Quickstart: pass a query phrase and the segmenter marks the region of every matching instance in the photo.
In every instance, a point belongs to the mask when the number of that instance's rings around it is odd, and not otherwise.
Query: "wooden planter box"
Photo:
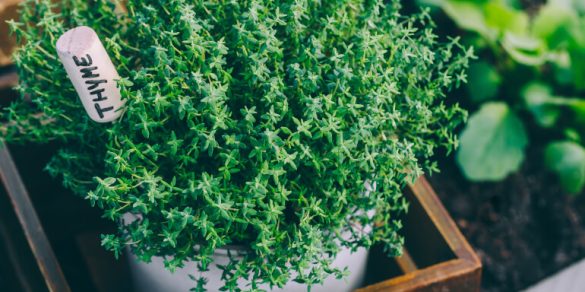
[[[371,265],[367,272],[366,285],[357,292],[395,291],[480,291],[481,277],[481,263],[479,258],[463,236],[452,219],[447,212],[425,177],[420,177],[415,184],[409,186],[405,193],[410,203],[409,212],[403,220],[404,225],[405,247],[403,256],[393,259],[386,258],[379,250],[373,250],[370,256],[375,260],[370,261]]]
[[[99,233],[115,230],[113,223],[101,218],[100,210],[90,207],[88,203],[64,190],[57,181],[50,179],[43,169],[57,145],[31,146],[6,146],[0,143],[0,180],[4,188],[0,187],[0,258],[7,259],[10,264],[8,268],[0,262],[0,287],[9,287],[9,291],[36,291],[41,290],[60,291],[128,291],[132,290],[130,274],[125,259],[115,260],[112,254],[99,247]],[[456,226],[427,181],[423,176],[404,192],[410,203],[409,213],[403,218],[404,228],[402,232],[406,239],[404,256],[394,259],[384,256],[380,248],[372,248],[364,285],[358,292],[389,291],[480,291],[481,267],[480,260]],[[14,94],[0,85],[0,108],[9,98],[4,95]]]
[[[41,281],[52,291],[69,291],[69,287],[82,288],[86,291],[125,291],[131,285],[128,271],[123,259],[117,261],[99,246],[98,233],[111,228],[99,225],[99,215],[82,200],[65,193],[71,200],[61,199],[60,202],[38,207],[46,212],[46,207],[55,207],[59,213],[58,205],[74,203],[81,210],[60,216],[61,222],[55,224],[55,219],[48,220],[53,227],[45,233],[45,220],[40,220],[34,206],[32,201],[9,153],[8,147],[1,147],[0,152],[0,177],[22,228],[24,236],[11,232],[0,224],[0,248],[4,245],[8,255],[16,255],[16,250],[23,248],[23,243],[28,241],[29,251],[18,251],[28,256],[8,256],[14,267],[21,267],[13,270],[22,285],[38,285]],[[404,220],[404,233],[406,237],[406,248],[404,256],[394,259],[384,257],[380,249],[374,248],[371,253],[367,271],[366,286],[357,291],[361,292],[380,291],[480,291],[481,266],[480,261],[456,227],[425,179],[421,178],[406,192],[411,204],[409,214]],[[73,249],[67,249],[65,253],[72,253],[81,257],[77,262],[81,267],[73,267],[77,273],[82,272],[85,283],[70,284],[67,280],[81,281],[79,275],[75,276],[61,267],[59,258],[51,247],[51,243],[63,244],[64,238],[68,238]],[[32,186],[37,191],[36,197],[57,196],[52,190]],[[0,210],[6,210],[6,195],[1,191]],[[59,234],[65,231],[54,231],[56,225],[69,230],[72,234]],[[35,165],[38,169],[26,172],[42,175],[42,165]],[[88,224],[84,227],[70,227],[78,224],[80,220]],[[28,155],[28,151],[20,149],[21,155]],[[0,218],[0,222],[16,221]],[[1,211],[2,217],[7,217],[7,212]],[[37,264],[31,263],[33,256]],[[65,258],[69,266],[72,261]],[[72,207],[64,206],[63,211]],[[12,226],[12,230],[19,229]]]

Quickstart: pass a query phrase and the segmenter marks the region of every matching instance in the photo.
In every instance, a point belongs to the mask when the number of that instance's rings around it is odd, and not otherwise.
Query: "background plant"
[[[557,174],[563,187],[570,193],[579,193],[585,187],[585,151],[583,138],[585,133],[585,2],[577,0],[550,0],[546,3],[526,5],[531,1],[501,0],[467,1],[462,0],[425,1],[437,5],[461,28],[465,30],[465,42],[479,48],[479,60],[471,65],[469,81],[467,87],[470,100],[478,110],[472,115],[461,137],[461,146],[457,154],[458,164],[468,179],[476,181],[502,180],[511,173],[518,170],[524,159],[527,145],[542,148],[543,163]]]
[[[340,278],[345,272],[329,267],[340,247],[356,248],[382,242],[391,255],[399,254],[403,240],[398,233],[402,223],[396,217],[409,207],[400,190],[424,171],[436,171],[436,165],[428,160],[439,146],[451,151],[457,140],[452,131],[466,116],[460,107],[444,105],[444,92],[465,80],[464,70],[473,52],[461,49],[456,40],[439,41],[432,32],[433,24],[426,12],[412,17],[401,17],[398,2],[366,1],[126,1],[126,12],[117,12],[115,2],[70,0],[55,5],[42,0],[24,2],[21,19],[10,24],[22,46],[14,57],[21,77],[19,88],[23,98],[2,112],[4,139],[14,142],[61,140],[63,146],[46,169],[63,180],[64,185],[104,210],[104,217],[119,223],[125,213],[133,213],[140,219],[119,225],[119,233],[102,236],[102,244],[117,255],[127,246],[143,261],[162,255],[171,271],[189,260],[197,261],[203,270],[211,264],[214,250],[235,243],[249,248],[249,253],[224,267],[225,290],[258,289],[261,282],[280,287],[290,280],[310,284],[318,283],[331,274]],[[122,77],[118,83],[127,102],[127,111],[118,123],[102,125],[88,119],[55,53],[54,43],[65,30],[84,24],[97,30]],[[358,226],[376,221],[387,222],[368,231]],[[205,279],[197,279],[197,290],[203,290]],[[237,287],[238,278],[247,280],[247,287]],[[377,209],[374,219],[366,214],[371,209]],[[364,184],[376,187],[365,193]]]

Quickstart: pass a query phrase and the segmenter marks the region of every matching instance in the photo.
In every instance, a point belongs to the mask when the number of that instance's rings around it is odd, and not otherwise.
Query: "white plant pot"
[[[221,278],[222,272],[216,265],[225,265],[229,263],[228,253],[226,249],[216,249],[213,259],[213,263],[209,266],[209,270],[204,272],[199,271],[195,262],[187,262],[183,268],[177,270],[173,273],[165,269],[162,257],[152,257],[151,262],[147,263],[138,260],[136,256],[127,247],[126,252],[133,280],[135,290],[139,292],[166,292],[171,291],[175,292],[188,291],[197,284],[188,275],[207,278],[206,290],[211,291],[218,291],[223,286]],[[368,255],[368,250],[362,247],[352,253],[348,248],[342,247],[333,263],[333,267],[341,269],[349,268],[349,275],[341,280],[329,275],[322,285],[315,285],[311,287],[311,292],[350,292],[361,286],[365,273]],[[269,289],[268,285],[259,287],[264,290],[278,292],[299,292],[308,290],[307,285],[291,281],[282,288]],[[368,195],[371,191],[376,189],[376,184],[366,182],[364,195]],[[123,218],[127,224],[137,219],[137,215],[126,213]],[[362,231],[368,234],[371,230],[373,225],[365,225]],[[371,221],[375,214],[375,210],[370,210],[366,212]],[[238,282],[241,288],[246,289],[246,281],[242,280]],[[231,256],[238,256],[232,249]]]
[[[188,291],[195,286],[195,282],[188,275],[193,275],[197,277],[202,276],[208,279],[206,287],[208,291],[218,291],[222,284],[221,277],[222,271],[216,266],[217,264],[224,265],[229,262],[227,251],[218,249],[214,256],[214,261],[206,272],[199,272],[194,261],[186,263],[184,268],[177,269],[174,274],[165,269],[162,257],[153,257],[151,263],[145,263],[138,260],[132,253],[127,250],[127,255],[130,265],[135,290],[141,292],[164,292],[173,291],[175,292]],[[351,274],[343,279],[335,279],[332,275],[325,280],[323,285],[318,285],[311,287],[311,291],[318,292],[337,292],[352,291],[359,287],[362,282],[365,272],[368,252],[365,248],[361,248],[352,254],[349,249],[344,248],[338,254],[333,266],[342,269],[347,266]],[[287,291],[285,292],[307,291],[307,286],[294,282],[290,282],[282,288],[270,290],[267,285],[261,288],[270,291]]]

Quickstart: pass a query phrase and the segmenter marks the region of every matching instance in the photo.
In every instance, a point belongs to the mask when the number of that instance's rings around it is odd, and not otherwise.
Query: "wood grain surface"
[[[415,184],[410,186],[411,195],[411,204],[413,204],[412,200],[416,200],[430,219],[432,225],[438,232],[453,254],[455,258],[442,262],[438,262],[423,268],[417,268],[417,264],[412,257],[423,250],[406,250],[403,256],[396,259],[398,265],[402,270],[404,274],[366,287],[358,290],[358,292],[391,291],[459,291],[465,292],[472,291],[480,291],[481,275],[481,262],[441,203],[437,196],[425,178],[421,177]],[[417,226],[417,222],[405,222],[405,229],[412,228],[422,230],[421,226]],[[435,244],[440,246],[441,242],[429,240],[422,245],[432,249]],[[407,235],[406,241],[410,240]]]
[[[69,292],[70,288],[64,276],[61,268],[53,251],[39,219],[16,167],[13,161],[7,146],[0,140],[0,179],[5,188],[13,206],[16,214],[26,236],[29,245],[34,255],[40,270],[44,277],[46,284],[50,291]]]

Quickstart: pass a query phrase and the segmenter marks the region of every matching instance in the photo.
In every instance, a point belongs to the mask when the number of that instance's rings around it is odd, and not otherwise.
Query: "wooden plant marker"
[[[64,33],[58,40],[56,44],[56,48],[60,59],[63,64],[68,75],[74,86],[85,109],[90,118],[99,123],[104,123],[111,122],[117,119],[122,115],[124,103],[121,98],[120,90],[116,87],[116,80],[121,79],[98,36],[93,29],[85,26],[79,26]]]

